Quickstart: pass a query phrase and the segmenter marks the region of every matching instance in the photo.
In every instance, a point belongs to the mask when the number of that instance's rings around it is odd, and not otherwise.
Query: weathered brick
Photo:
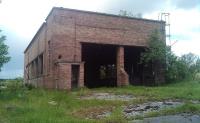
[[[165,22],[143,19],[131,18],[105,14],[92,12],[82,11],[69,9],[59,8],[53,8],[52,10],[46,19],[46,21],[41,27],[38,31],[25,51],[24,69],[24,78],[26,83],[32,83],[36,86],[49,88],[66,89],[71,89],[71,66],[75,64],[80,65],[79,69],[79,78],[78,87],[84,87],[84,61],[81,60],[82,54],[82,43],[108,44],[115,45],[118,47],[116,60],[117,64],[117,82],[119,86],[124,85],[128,85],[128,75],[124,69],[124,51],[123,46],[147,46],[147,40],[150,34],[153,30],[157,29],[163,32],[163,36],[165,33],[163,29],[165,25]],[[30,66],[33,60],[37,58],[40,54],[43,54],[43,73],[41,77],[37,76],[37,72],[35,68]],[[30,78],[35,72],[36,77]]]

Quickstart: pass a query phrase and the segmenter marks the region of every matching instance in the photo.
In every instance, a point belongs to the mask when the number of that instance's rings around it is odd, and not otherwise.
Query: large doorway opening
[[[140,64],[140,57],[142,52],[144,52],[144,47],[128,46],[123,47],[125,48],[124,52],[125,56],[124,55],[125,60],[124,58],[125,65],[125,69],[129,76],[129,83],[133,85],[143,85],[144,83],[144,65],[142,64]]]
[[[86,62],[85,63],[84,74],[84,78],[85,86],[90,87],[88,88],[101,87],[112,87],[117,85],[116,80],[117,79],[116,72],[116,46],[111,45],[95,44],[88,43],[84,43],[83,45],[82,43],[82,61]]]

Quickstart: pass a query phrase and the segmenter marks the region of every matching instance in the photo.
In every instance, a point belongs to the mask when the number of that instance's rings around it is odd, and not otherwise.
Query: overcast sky
[[[24,63],[23,52],[27,46],[50,11],[53,6],[85,10],[107,13],[114,14],[118,14],[120,10],[125,10],[136,14],[141,12],[144,18],[153,19],[158,20],[158,14],[162,12],[169,12],[170,14],[171,33],[172,37],[172,43],[177,40],[178,42],[173,45],[173,51],[178,55],[179,55],[191,52],[200,55],[200,0],[1,0],[0,7],[0,29],[3,30],[3,34],[7,36],[6,44],[9,45],[9,53],[12,58],[10,62],[5,65],[0,73],[0,78],[14,78],[19,76],[23,76],[23,65]]]

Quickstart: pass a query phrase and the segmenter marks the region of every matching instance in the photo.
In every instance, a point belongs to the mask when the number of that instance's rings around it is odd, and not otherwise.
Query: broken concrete
[[[130,105],[126,107],[125,108],[123,112],[126,118],[128,118],[138,116],[144,116],[146,114],[150,112],[160,111],[160,110],[168,108],[172,108],[183,105],[184,104],[183,102],[173,101],[161,101],[163,102],[159,101],[161,102],[149,102],[142,104],[134,105]]]

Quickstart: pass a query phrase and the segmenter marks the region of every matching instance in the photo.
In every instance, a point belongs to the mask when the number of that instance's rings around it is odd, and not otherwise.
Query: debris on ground
[[[53,101],[52,101],[47,102],[51,105],[57,105],[57,102]]]
[[[73,115],[79,117],[87,119],[100,119],[105,118],[111,115],[112,111],[113,108],[111,107],[90,107],[92,108],[82,109],[72,113]]]
[[[159,111],[163,109],[170,108],[172,108],[183,105],[184,104],[183,102],[175,101],[160,101],[156,102],[149,102],[141,104],[133,105],[135,104],[127,106],[126,106],[123,112],[126,118],[128,118],[136,116],[143,116],[148,113],[151,112]]]

